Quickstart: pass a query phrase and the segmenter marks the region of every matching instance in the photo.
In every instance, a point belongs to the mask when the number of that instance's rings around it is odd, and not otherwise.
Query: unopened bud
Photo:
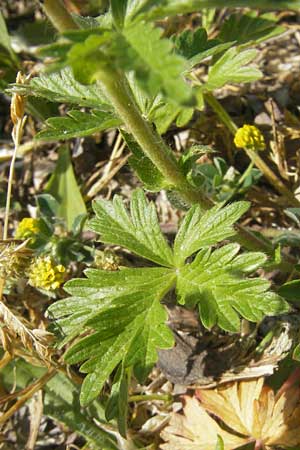
[[[25,100],[24,96],[22,96],[16,93],[14,93],[12,97],[11,104],[11,110],[10,108],[11,115],[11,119],[14,125],[15,125],[20,121],[22,120],[24,116],[25,106]],[[16,83],[21,84],[25,84],[26,80],[26,78],[20,73],[22,72],[18,72],[16,79]]]

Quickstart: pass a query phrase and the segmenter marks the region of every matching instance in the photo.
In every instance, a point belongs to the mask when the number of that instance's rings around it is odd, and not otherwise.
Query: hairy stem
[[[134,138],[141,147],[143,151],[160,171],[166,180],[178,190],[183,198],[189,203],[198,203],[205,210],[209,209],[213,206],[213,202],[201,191],[193,188],[187,181],[179,166],[177,161],[170,148],[166,145],[161,137],[156,131],[151,123],[144,119],[135,101],[130,87],[124,74],[112,68],[106,67],[97,73],[99,81],[105,94],[114,107],[116,112],[122,120]],[[272,252],[272,244],[260,239],[257,235],[239,225],[237,226],[238,234],[237,241],[248,249],[255,250],[261,250],[268,253]],[[291,262],[287,261],[281,264],[282,270],[290,271],[292,266]],[[56,9],[53,8],[52,22],[58,28],[55,16]],[[61,0],[51,0],[54,5]],[[66,25],[61,31],[68,28]]]
[[[122,119],[126,126],[146,155],[153,163],[163,175],[167,183],[174,186],[188,202],[195,203],[199,203],[204,209],[208,209],[212,204],[210,200],[200,191],[193,189],[188,183],[178,164],[176,159],[170,148],[164,142],[161,137],[153,127],[151,123],[147,122],[142,116],[133,96],[129,85],[126,78],[123,74],[112,69],[107,68],[98,72],[99,81],[106,96],[110,101],[119,117]]]
[[[59,32],[63,32],[70,29],[79,28],[79,27],[65,7],[64,3],[60,0],[41,0],[43,7],[44,11],[54,26]]]
[[[263,173],[266,178],[270,183],[277,191],[279,193],[288,199],[290,204],[293,206],[300,207],[300,202],[296,199],[294,195],[285,185],[280,179],[265,162],[260,156],[257,151],[255,151],[248,149],[244,149],[248,156],[257,168]],[[235,135],[238,128],[225,110],[217,99],[210,93],[205,95],[205,98],[207,102],[232,134]]]

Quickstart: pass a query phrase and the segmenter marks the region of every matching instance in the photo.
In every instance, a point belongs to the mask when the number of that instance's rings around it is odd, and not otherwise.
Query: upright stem
[[[174,186],[174,187],[188,203],[199,203],[204,210],[210,209],[214,203],[202,192],[192,187],[187,181],[181,170],[179,165],[171,150],[164,142],[161,137],[156,131],[151,124],[144,119],[135,101],[125,75],[114,69],[106,67],[98,71],[98,79],[102,86],[103,91],[128,129],[147,156],[161,172],[167,181]],[[239,232],[237,240],[248,249],[262,250],[268,253],[272,250],[272,244],[267,242],[238,224],[237,228]],[[281,269],[291,271],[291,262],[284,262]],[[55,17],[56,8],[52,8],[54,13],[51,18],[54,26],[59,27]],[[68,28],[68,22],[65,28],[61,26],[60,32]],[[54,4],[60,2],[60,0],[50,0]],[[46,15],[48,13],[45,8]]]
[[[43,7],[44,11],[54,26],[59,32],[63,32],[70,29],[75,29],[80,27],[76,23],[73,18],[65,7],[62,0],[41,0]]]
[[[161,137],[153,127],[151,123],[147,122],[142,116],[132,94],[130,87],[125,76],[121,73],[113,69],[106,68],[98,73],[98,78],[105,95],[109,99],[115,110],[146,155],[164,176],[167,182],[175,187],[187,201],[193,203],[197,202],[205,209],[212,207],[212,203],[202,192],[192,188],[188,183],[178,164],[176,159],[170,148],[166,145]]]
[[[244,149],[248,156],[255,165],[264,175],[275,189],[282,195],[288,199],[291,205],[298,207],[300,206],[300,202],[296,199],[294,195],[285,185],[275,173],[271,169],[260,156],[256,151],[248,149]],[[219,102],[211,93],[204,95],[207,102],[212,108],[231,133],[232,133],[234,136],[238,128],[226,111]]]

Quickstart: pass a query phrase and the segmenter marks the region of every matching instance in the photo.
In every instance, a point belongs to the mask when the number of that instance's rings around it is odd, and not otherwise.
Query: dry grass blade
[[[56,369],[49,369],[45,374],[24,391],[19,400],[15,402],[13,406],[0,416],[0,424],[5,423],[22,405],[45,385],[56,373]]]
[[[8,328],[9,332],[14,334],[19,337],[24,347],[31,352],[35,352],[43,362],[47,363],[51,362],[51,350],[48,345],[44,341],[42,336],[37,336],[34,331],[29,328],[23,323],[23,319],[18,318],[1,300],[0,303],[0,317],[3,321],[5,326]],[[11,351],[10,348],[6,350]],[[46,332],[46,337],[48,334]]]
[[[26,450],[34,450],[36,442],[43,413],[43,399],[42,390],[39,390],[33,397],[29,405],[30,421],[30,426],[29,435],[26,446]]]
[[[118,136],[112,152],[109,160],[104,169],[102,177],[90,188],[86,196],[87,200],[88,199],[95,197],[110,181],[114,176],[121,168],[121,167],[125,165],[130,155],[126,155],[125,157],[121,158],[122,153],[126,146],[126,145],[122,140],[122,136],[120,133]]]

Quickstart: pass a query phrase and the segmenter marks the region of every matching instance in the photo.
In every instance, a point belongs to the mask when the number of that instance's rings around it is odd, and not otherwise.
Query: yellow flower
[[[30,266],[29,271],[29,284],[34,287],[39,288],[46,290],[54,290],[60,287],[64,280],[65,268],[63,265],[55,265],[51,257],[47,256],[48,257],[40,257]]]
[[[39,219],[29,218],[24,218],[19,224],[16,233],[15,237],[18,239],[27,239],[33,237],[38,234],[40,233],[40,221]]]
[[[238,129],[235,135],[234,140],[236,147],[240,148],[244,148],[252,150],[264,150],[266,146],[263,135],[257,127],[250,125],[245,125]]]

